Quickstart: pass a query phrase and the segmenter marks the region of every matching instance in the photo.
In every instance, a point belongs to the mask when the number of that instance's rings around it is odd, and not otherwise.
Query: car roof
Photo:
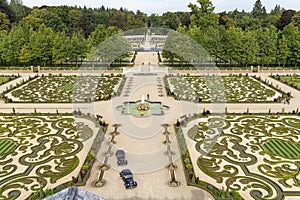
[[[121,171],[123,172],[121,173],[132,173],[129,169],[125,169]]]
[[[116,153],[124,153],[125,155],[125,151],[123,150],[117,150]]]

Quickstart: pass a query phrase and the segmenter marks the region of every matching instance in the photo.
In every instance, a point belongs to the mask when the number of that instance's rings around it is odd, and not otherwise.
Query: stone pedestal
[[[97,180],[94,182],[94,186],[97,187],[101,187],[105,185],[106,181],[102,179],[103,180]]]

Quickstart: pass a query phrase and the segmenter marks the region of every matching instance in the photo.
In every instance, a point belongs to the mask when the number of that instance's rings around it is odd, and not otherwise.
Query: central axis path
[[[95,103],[94,106],[96,113],[100,113],[109,124],[122,124],[119,128],[120,133],[116,139],[116,143],[112,146],[112,156],[108,162],[110,169],[106,171],[104,177],[106,184],[102,187],[96,189],[92,186],[99,174],[99,162],[94,165],[88,184],[83,188],[107,199],[188,199],[208,199],[213,197],[205,191],[197,188],[187,186],[180,158],[176,137],[172,126],[181,115],[181,104],[170,97],[166,97],[165,90],[161,94],[159,88],[164,88],[163,73],[159,73],[152,75],[138,75],[130,73],[126,75],[127,79],[122,93],[120,97],[113,98],[111,101]],[[143,95],[147,98],[148,93],[150,97],[150,101],[160,101],[164,105],[170,106],[170,110],[166,111],[164,116],[152,116],[145,118],[123,115],[118,111],[115,108],[127,101],[135,101],[140,100]],[[134,174],[134,178],[138,183],[138,187],[133,190],[125,190],[123,183],[118,174],[124,167],[117,166],[117,162],[114,153],[119,149],[125,150],[128,163],[125,167],[131,169]],[[174,164],[178,167],[175,171],[176,176],[176,180],[180,182],[180,187],[171,187],[167,184],[171,181],[167,166],[169,162],[166,146],[164,142],[166,138],[161,124],[170,124],[169,132],[170,148],[173,152],[173,158]],[[152,52],[139,53],[137,57],[137,62],[141,63],[158,62],[157,54]],[[97,156],[98,161],[102,161],[105,156],[105,152],[108,148],[110,135],[108,134],[113,132],[113,127],[110,126],[107,131],[106,142],[103,142],[100,150]]]
[[[135,65],[135,67],[140,66],[149,66],[149,62],[151,66],[158,66],[159,61],[158,58],[157,52],[138,52],[136,56],[134,67]]]

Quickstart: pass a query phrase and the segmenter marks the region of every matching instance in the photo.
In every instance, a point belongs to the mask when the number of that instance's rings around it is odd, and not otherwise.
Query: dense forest
[[[243,66],[251,64],[270,65],[296,65],[300,63],[300,11],[286,10],[278,5],[268,13],[260,0],[253,1],[253,8],[251,12],[240,11],[236,10],[228,12],[215,13],[213,5],[210,0],[198,0],[196,4],[189,4],[190,12],[167,12],[161,15],[153,14],[149,16],[140,11],[134,12],[124,8],[112,9],[103,7],[93,8],[65,6],[46,6],[30,8],[23,5],[21,0],[11,0],[8,4],[7,0],[0,0],[0,65],[14,66],[45,65],[57,65],[66,61],[81,61],[100,43],[114,34],[133,29],[147,27],[162,27],[175,30],[188,35],[202,45],[212,56],[214,60],[219,62],[237,64]]]

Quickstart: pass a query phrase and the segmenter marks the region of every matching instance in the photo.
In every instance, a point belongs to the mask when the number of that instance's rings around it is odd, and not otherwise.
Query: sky
[[[77,5],[82,7],[84,6],[94,8],[100,7],[103,5],[109,8],[115,8],[119,9],[121,7],[126,8],[133,11],[140,10],[145,13],[150,14],[152,13],[161,14],[168,11],[190,11],[190,9],[186,6],[191,2],[196,4],[197,0],[37,0],[23,0],[23,4],[29,7],[46,5],[51,6],[66,5],[73,6]],[[240,10],[251,11],[256,0],[211,0],[215,8],[215,12],[230,11],[237,9]],[[278,4],[287,9],[300,10],[300,0],[261,0],[263,5],[265,6],[268,12]]]

